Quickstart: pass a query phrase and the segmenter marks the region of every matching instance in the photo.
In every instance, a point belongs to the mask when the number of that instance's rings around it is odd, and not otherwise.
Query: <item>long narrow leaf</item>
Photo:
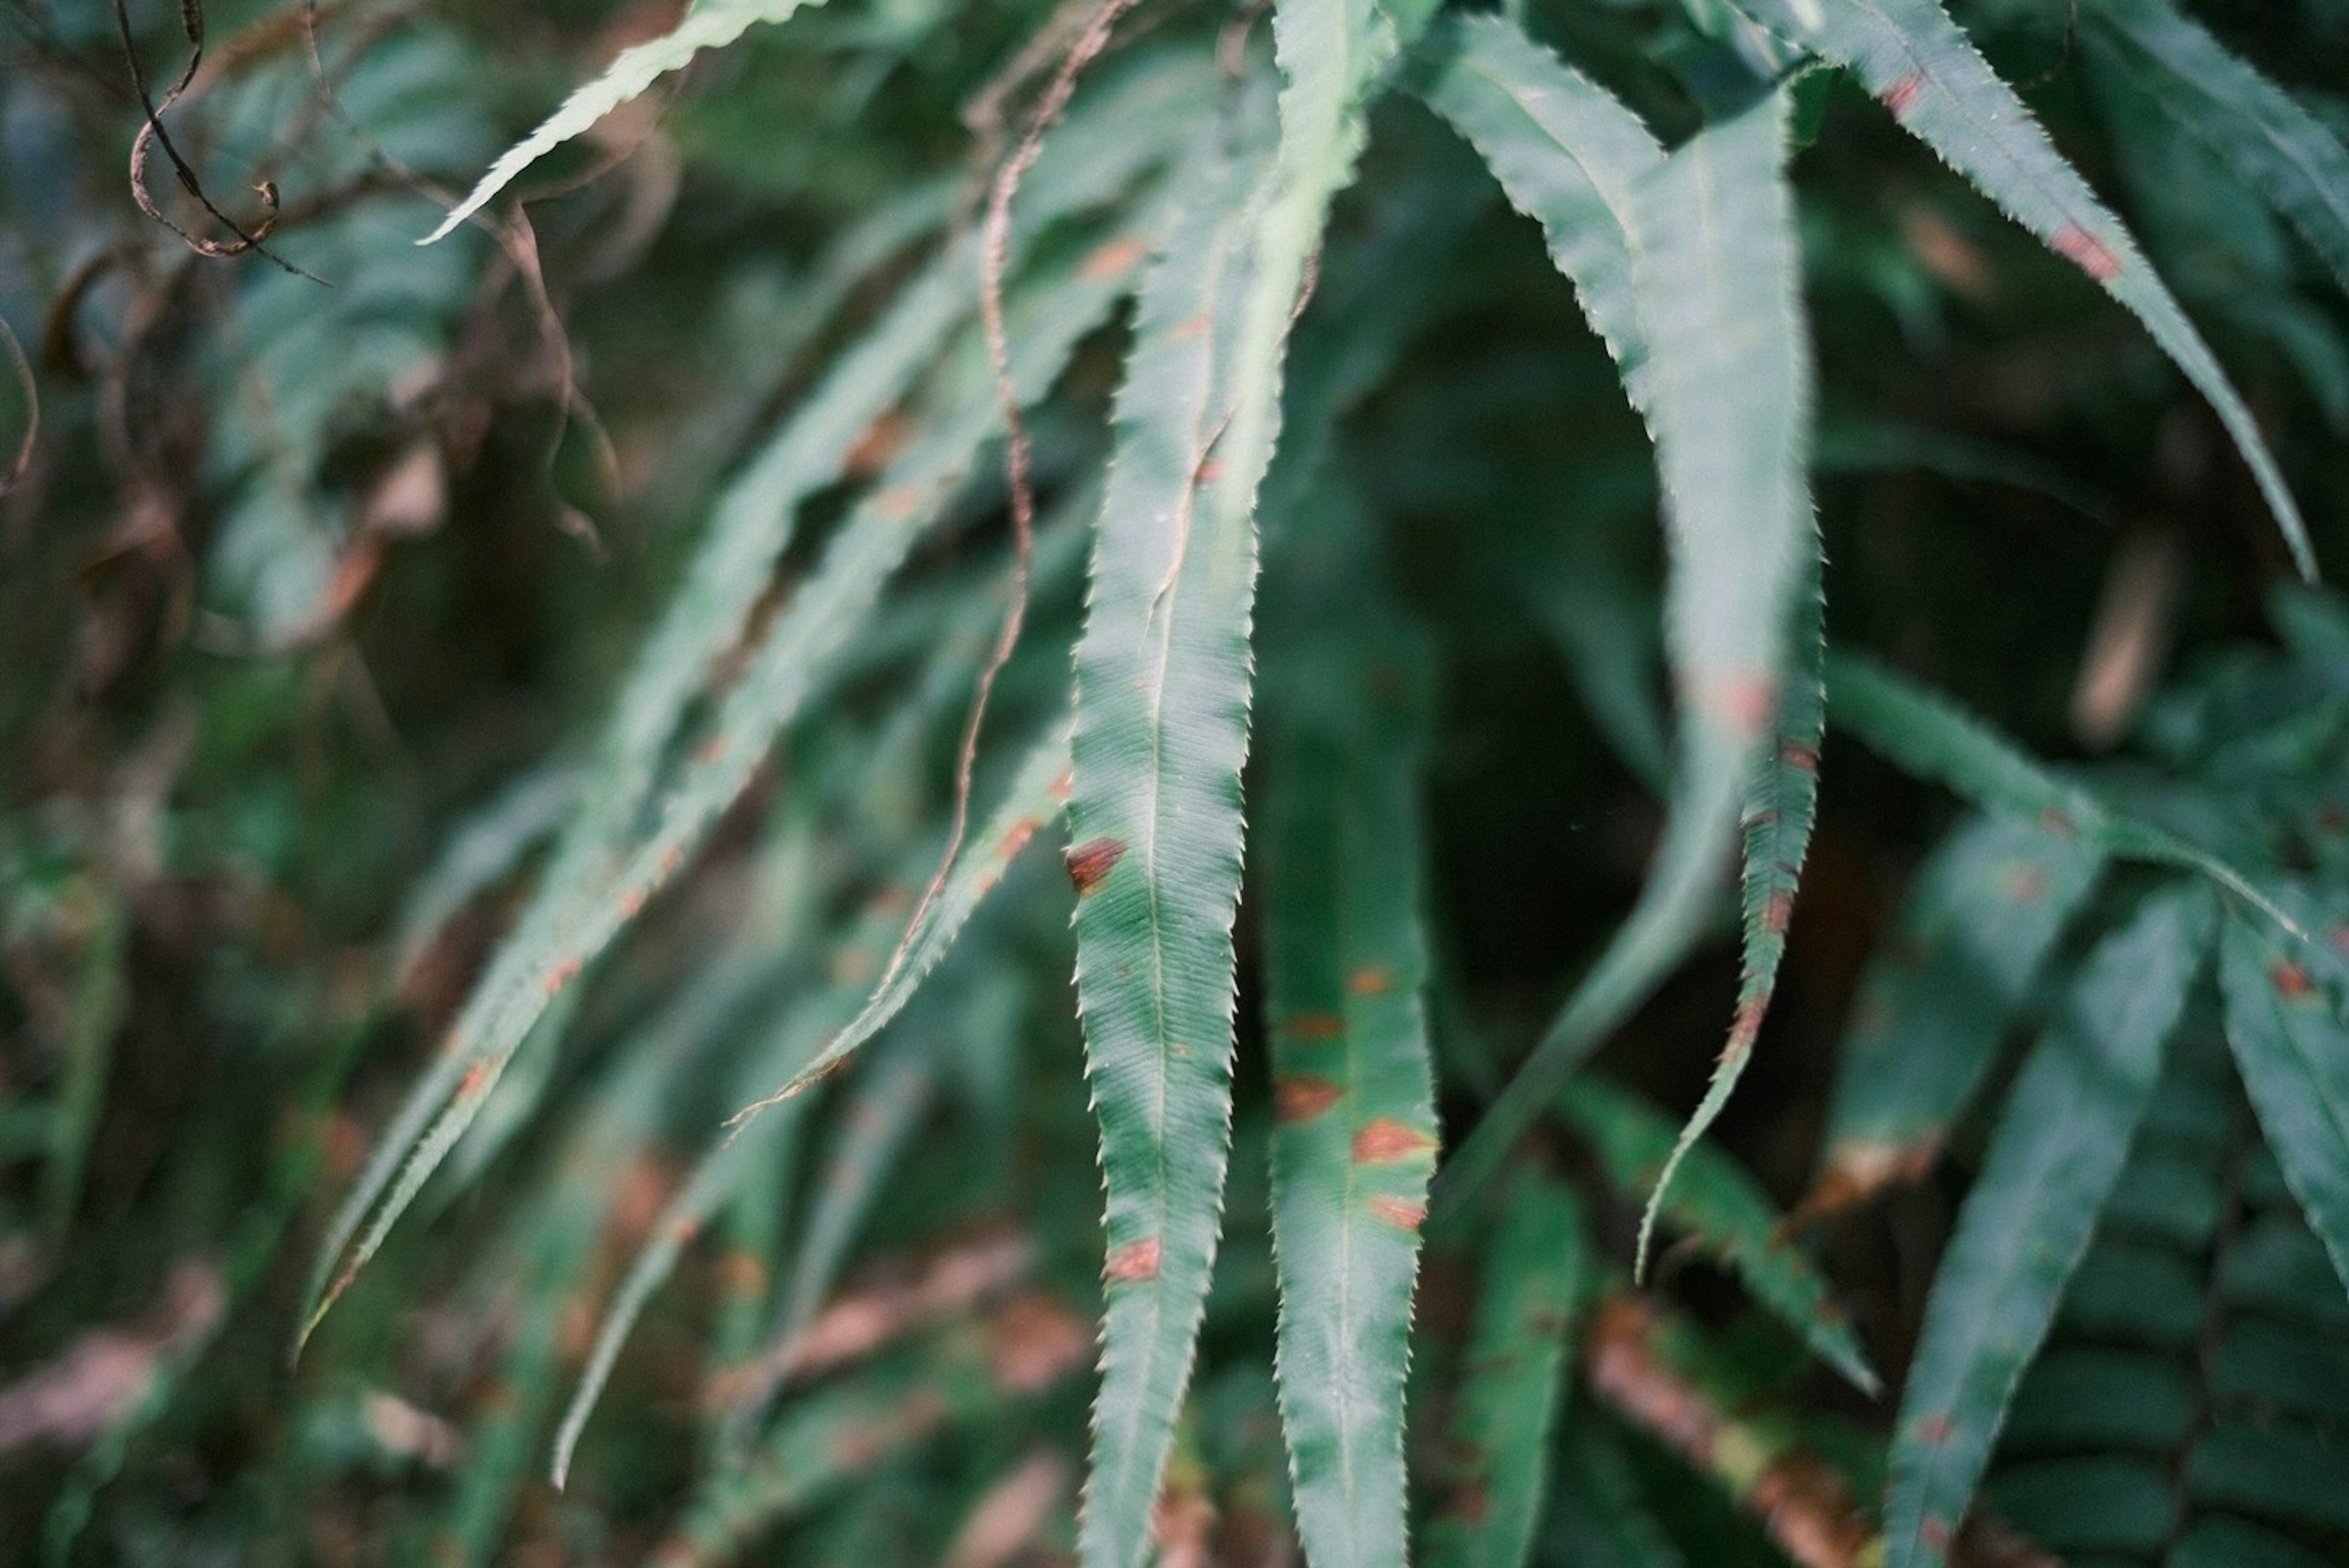
[[[1806,556],[1806,589],[1796,598],[1791,639],[1794,653],[1776,717],[1775,742],[1754,759],[1743,812],[1742,877],[1743,975],[1733,1024],[1704,1094],[1677,1137],[1643,1210],[1635,1254],[1635,1278],[1643,1268],[1660,1205],[1687,1153],[1717,1119],[1743,1074],[1775,993],[1816,811],[1821,750],[1826,724],[1824,674],[1824,603],[1816,539]]]
[[[2349,1017],[2344,1017],[2344,982],[2349,982],[2349,966],[2325,947],[2294,942],[2268,927],[2230,920],[2223,938],[2221,970],[2229,1044],[2279,1168],[2345,1284],[2349,1284]]]
[[[1528,1172],[1506,1189],[1483,1258],[1462,1385],[1443,1449],[1447,1462],[1436,1480],[1435,1507],[1424,1532],[1423,1558],[1429,1568],[1520,1568],[1526,1561],[1541,1514],[1549,1460],[1550,1435],[1564,1392],[1566,1359],[1590,1287],[1590,1262],[1581,1208],[1569,1189],[1547,1176]]]
[[[1636,115],[1497,13],[1452,17],[1430,34],[1425,51],[1432,65],[1419,88],[1428,103],[1477,149],[1515,207],[1541,224],[1555,265],[1575,286],[1584,312],[1614,358],[1634,407],[1650,408],[1647,340],[1634,288],[1632,263],[1633,185],[1663,161],[1664,151]]]
[[[1903,770],[1944,784],[1980,807],[2043,824],[2109,855],[2194,871],[2258,909],[2292,934],[2305,936],[2296,920],[2232,864],[2151,822],[2137,819],[2111,807],[2091,791],[2061,779],[1978,719],[1869,659],[1853,655],[1830,655],[1828,672],[1829,710],[1834,721]]]
[[[2321,257],[2344,288],[2349,288],[2349,150],[2290,94],[2230,51],[2167,0],[2119,0],[2096,8],[2085,33],[2088,47],[2108,56],[2151,105],[2248,178]]]
[[[2314,576],[2314,561],[2302,519],[2253,418],[2192,324],[2122,224],[2063,157],[2014,92],[1996,75],[1937,0],[1731,0],[1737,8],[1771,31],[1852,71],[1899,121],[2012,217],[2137,316],[2177,366],[2209,400],[2251,467],[2304,576]]]
[[[1265,868],[1268,1003],[1277,1122],[1272,1142],[1273,1220],[1281,1301],[1277,1364],[1299,1531],[1310,1563],[1401,1568],[1406,1560],[1403,1397],[1422,1219],[1438,1144],[1423,995],[1428,962],[1422,923],[1417,785],[1425,681],[1413,656],[1422,643],[1397,607],[1360,567],[1315,572],[1314,550],[1340,560],[1363,549],[1368,520],[1325,492],[1305,516],[1288,519],[1293,545],[1275,556],[1274,649],[1267,664],[1268,781],[1258,828]]]
[[[1226,406],[1229,345],[1265,160],[1245,125],[1243,150],[1221,153],[1195,182],[1190,209],[1147,278],[1114,421],[1114,455],[1097,538],[1084,632],[1078,647],[1069,868],[1077,891],[1078,991],[1107,1193],[1107,1320],[1081,1542],[1087,1568],[1124,1568],[1141,1562],[1216,1253],[1228,1137],[1234,974],[1233,926],[1240,871],[1239,771],[1245,756],[1249,686],[1247,630],[1256,561],[1248,519],[1201,515],[1201,477]]]
[[[1666,834],[1640,900],[1534,1051],[1446,1170],[1438,1199],[1449,1206],[1491,1177],[1515,1142],[1588,1054],[1638,1007],[1694,941],[1716,897],[1718,860],[1735,824],[1752,759],[1772,734],[1786,659],[1790,614],[1813,535],[1804,469],[1809,432],[1810,356],[1799,309],[1799,265],[1785,170],[1786,107],[1775,93],[1705,130],[1632,185],[1632,273],[1649,362],[1652,424],[1666,489],[1671,568],[1666,600],[1666,640],[1679,700],[1677,775]]]
[[[1564,1116],[1583,1137],[1610,1181],[1627,1195],[1647,1189],[1651,1194],[1651,1213],[1681,1231],[1736,1275],[1754,1300],[1857,1388],[1873,1393],[1879,1380],[1862,1352],[1849,1319],[1835,1302],[1826,1279],[1805,1253],[1786,1241],[1783,1218],[1756,1181],[1728,1154],[1706,1144],[1679,1147],[1683,1166],[1681,1181],[1667,1187],[1659,1178],[1677,1148],[1667,1121],[1647,1102],[1593,1076],[1571,1085],[1562,1100]]]
[[[2158,893],[2129,925],[2095,949],[2017,1081],[1934,1284],[1893,1440],[1886,1522],[1887,1568],[1929,1568],[1942,1562],[1979,1480],[2022,1373],[2043,1342],[2065,1285],[2117,1180],[2159,1072],[2166,1045],[2206,959],[2215,915],[2207,892],[2191,887]]]
[[[2077,836],[2038,823],[1993,815],[1969,822],[1951,834],[1922,868],[1906,905],[1864,977],[1837,1058],[1839,1073],[1829,1109],[1822,1173],[1811,1207],[1831,1210],[1857,1200],[1903,1174],[1922,1172],[1990,1070],[1997,1046],[2014,1021],[2046,956],[2095,883],[2105,857]]]
[[[421,243],[431,244],[451,232],[549,151],[588,130],[599,119],[639,96],[661,77],[679,69],[704,49],[726,47],[757,24],[782,22],[810,0],[698,0],[670,32],[623,50],[601,76],[574,90],[547,119],[496,161],[473,189]]]

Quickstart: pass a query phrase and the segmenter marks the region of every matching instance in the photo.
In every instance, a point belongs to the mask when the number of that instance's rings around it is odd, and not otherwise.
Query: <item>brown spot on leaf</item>
[[[1723,673],[1711,680],[1701,692],[1702,705],[1731,734],[1741,739],[1756,734],[1771,722],[1776,709],[1776,686],[1763,673],[1748,670]]]
[[[1158,1276],[1162,1254],[1161,1241],[1154,1237],[1129,1243],[1111,1253],[1104,1266],[1104,1280],[1112,1283],[1134,1283],[1154,1280]]]
[[[1775,936],[1785,936],[1790,929],[1795,900],[1790,890],[1780,888],[1774,890],[1765,898],[1760,917],[1763,929],[1766,933]]]
[[[1080,275],[1089,281],[1105,281],[1122,275],[1147,257],[1149,248],[1140,237],[1130,235],[1120,235],[1106,241],[1089,254],[1080,268]]]
[[[1352,1158],[1359,1163],[1385,1163],[1398,1161],[1434,1150],[1437,1141],[1429,1134],[1393,1118],[1379,1116],[1363,1125],[1355,1134],[1352,1144]]]
[[[1365,965],[1356,969],[1347,981],[1347,990],[1350,994],[1360,997],[1373,997],[1386,994],[1393,989],[1393,980],[1390,971],[1377,965]]]
[[[1385,1195],[1374,1195],[1366,1199],[1366,1208],[1373,1217],[1403,1231],[1415,1233],[1424,1222],[1427,1210],[1426,1204]]]
[[[2340,805],[2328,803],[2318,809],[2314,820],[2317,830],[2328,836],[2338,836],[2349,830],[2349,813]]]
[[[2121,269],[2119,261],[2099,239],[2076,223],[2066,223],[2056,232],[2049,244],[2056,254],[2072,262],[2095,282],[2104,283],[2116,276]]]
[[[1915,1434],[1921,1442],[1937,1446],[1947,1441],[1952,1431],[1952,1422],[1945,1413],[1934,1412],[1920,1417],[1915,1424]]]
[[[1168,331],[1170,338],[1180,341],[1202,336],[1208,331],[1212,324],[1212,317],[1207,313],[1201,313],[1177,324]]]
[[[1924,91],[1925,84],[1921,74],[1910,73],[1893,81],[1879,94],[1879,100],[1896,119],[1904,118],[1913,108]]]
[[[1286,1034],[1294,1040],[1310,1042],[1333,1040],[1344,1034],[1344,1021],[1338,1015],[1327,1012],[1309,1012],[1293,1014],[1283,1021],[1279,1026]]]
[[[1073,767],[1063,769],[1051,786],[1050,794],[1055,800],[1065,804],[1071,796],[1073,786]]]
[[[2027,864],[2019,864],[2010,867],[2004,879],[2007,897],[2013,902],[2027,905],[2041,904],[2047,897],[2051,887],[2046,875],[2038,867]]]
[[[1819,766],[1819,753],[1815,746],[1789,738],[1781,738],[1778,748],[1778,757],[1784,764],[1803,772],[1816,774]]]
[[[1080,897],[1092,893],[1123,856],[1127,847],[1123,841],[1105,836],[1068,849],[1065,858],[1071,882]]]
[[[550,970],[543,981],[545,993],[550,997],[557,995],[580,971],[580,961],[575,958],[568,958],[560,961]]]
[[[2067,839],[2075,837],[2076,834],[2076,826],[2066,815],[2053,807],[2047,807],[2039,814],[2036,824],[2043,829]]]
[[[926,498],[921,487],[901,484],[884,493],[874,501],[875,508],[885,519],[903,522],[923,511]]]
[[[1452,1516],[1471,1526],[1482,1525],[1491,1511],[1488,1486],[1482,1480],[1469,1479],[1459,1482],[1453,1494],[1450,1511]]]
[[[1017,857],[1040,826],[1034,817],[1023,817],[1013,825],[998,845],[996,853],[999,858],[1007,862]]]
[[[1273,1084],[1277,1120],[1287,1125],[1310,1120],[1324,1114],[1342,1097],[1344,1092],[1338,1084],[1326,1078],[1306,1074],[1285,1074],[1276,1076]]]
[[[486,1085],[490,1070],[487,1062],[476,1062],[468,1067],[462,1076],[454,1097],[460,1101],[470,1099],[480,1094]]]
[[[2313,992],[2313,983],[2306,970],[2298,964],[2288,961],[2278,961],[2270,971],[2270,981],[2276,993],[2287,1001],[2297,1002],[2306,1000]]]

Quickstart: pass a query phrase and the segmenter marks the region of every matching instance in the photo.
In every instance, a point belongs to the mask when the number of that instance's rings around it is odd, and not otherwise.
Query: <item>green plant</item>
[[[2324,116],[2160,0],[2087,7],[2052,35],[2037,8],[1976,7],[1995,46],[2054,43],[2075,137],[2110,159],[2144,212],[2143,247],[1936,0],[1687,0],[1445,13],[1420,0],[1284,0],[1252,14],[886,6],[758,26],[800,8],[698,0],[492,164],[420,251],[388,243],[386,191],[480,164],[492,86],[453,22],[365,40],[332,79],[306,9],[254,21],[220,124],[286,125],[289,101],[357,128],[306,173],[356,204],[256,237],[218,307],[255,346],[230,369],[161,341],[173,292],[133,294],[131,342],[198,380],[249,376],[285,415],[229,409],[181,444],[200,453],[218,535],[203,554],[211,661],[171,669],[205,755],[27,794],[9,821],[11,948],[58,1020],[58,1068],[26,1143],[45,1247],[73,1227],[157,865],[205,885],[255,878],[337,912],[340,969],[325,936],[279,985],[260,943],[250,995],[206,1014],[286,1043],[305,1071],[301,1126],[256,1172],[234,1154],[187,1158],[219,1190],[260,1191],[218,1289],[239,1303],[291,1293],[274,1272],[362,1046],[415,1017],[439,1033],[363,1160],[345,1161],[289,1334],[307,1384],[303,1434],[282,1432],[222,1533],[301,1557],[285,1520],[319,1516],[367,1465],[466,1457],[438,1486],[403,1489],[381,1551],[488,1561],[514,1529],[578,1558],[723,1561],[787,1524],[820,1557],[1000,1563],[1034,1542],[1088,1568],[1277,1553],[1293,1529],[1307,1562],[2033,1561],[2013,1528],[2056,1548],[2181,1565],[2337,1552],[2349,1523],[2313,1497],[2349,1473],[2338,1401],[2276,1392],[2339,1319],[2337,1282],[2320,1290],[2301,1231],[2349,1278],[2349,972],[2339,802],[2349,619],[2317,589],[2275,589],[2287,656],[2238,647],[2232,663],[2160,699],[2131,763],[2056,770],[1859,650],[1973,609],[1926,565],[1869,561],[1864,508],[1888,473],[2139,504],[2134,460],[2216,425],[2250,485],[2217,460],[2163,458],[2164,505],[2207,503],[2313,576],[2317,554],[2286,472],[2329,518],[2348,415],[2349,157]],[[374,889],[417,857],[384,837],[383,794],[346,743],[305,813],[277,787],[293,727],[285,671],[331,670],[371,643],[345,622],[407,540],[465,507],[526,506],[592,534],[564,497],[633,483],[691,523],[680,557],[623,593],[538,564],[514,578],[572,711],[536,716],[435,803],[523,774],[440,840],[402,911]],[[1818,831],[1832,728],[1982,814],[1946,836],[1876,964],[1837,1059],[1821,1177],[1792,1216],[1709,1137],[1775,1010]],[[637,284],[599,316],[556,297],[536,229],[492,215],[533,169],[590,133],[616,144],[639,95],[719,45],[759,62],[652,145],[636,201],[689,233],[642,275],[717,278],[736,292]],[[2002,1100],[1939,1272],[1887,1438],[1878,1360],[1811,1241],[1949,1147],[1971,1153],[1978,1106]],[[150,1345],[150,1375],[67,1476],[45,1539],[74,1551],[99,1491],[229,1354],[216,1303]],[[2081,1305],[2147,1227],[2193,1297],[2189,1376]],[[1926,388],[2029,381],[2040,445],[1876,417],[1891,335]],[[461,1439],[373,1386],[402,1338],[392,1259],[453,1305],[439,1371],[477,1409]],[[1976,692],[1998,691],[1995,621],[2028,680],[2075,598],[2052,587],[1942,629]],[[728,202],[772,179],[824,243],[787,287],[740,261]],[[1886,121],[1936,153],[2055,262],[1964,214],[1951,182],[1886,193]],[[462,434],[539,424],[463,504],[419,502]],[[1654,808],[1654,848],[1629,908],[1578,820]],[[1724,1015],[1679,1032],[1713,1058],[1702,1092],[1635,1050],[1672,993]],[[678,390],[600,416],[587,405],[574,338]],[[483,393],[507,295],[540,345],[540,379]],[[1536,730],[1584,742],[1570,806],[1526,794]],[[478,626],[446,559],[400,627]],[[140,445],[118,481],[168,498],[175,449]],[[2004,359],[2049,338],[2076,358],[2086,391]],[[2222,590],[2193,600],[2207,643],[2240,630]],[[1081,1510],[1059,1453],[1092,1413]],[[253,1107],[218,1106],[215,1144],[251,1143]],[[1864,774],[1882,815],[1913,809],[1915,787]],[[415,712],[497,657],[405,689]],[[755,151],[809,116],[789,172]],[[1492,797],[1449,760],[1498,749]],[[895,1275],[840,1283],[861,1250],[898,1261]],[[2027,1022],[2039,1041],[2007,1084],[2002,1045]],[[1733,1000],[1708,969],[1724,936],[1740,952]],[[1569,686],[1523,678],[1548,636]],[[141,847],[134,812],[167,817],[169,854]],[[67,404],[69,429],[106,426],[103,397]],[[2044,691],[2000,702],[2044,732]],[[1982,277],[2010,265],[2030,280],[1991,302]],[[2226,1180],[2171,1207],[2221,1150]],[[2207,311],[2249,400],[2185,306]]]

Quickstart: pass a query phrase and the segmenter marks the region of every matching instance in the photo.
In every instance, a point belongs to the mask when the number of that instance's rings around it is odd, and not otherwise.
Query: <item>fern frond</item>
[[[1885,1525],[1888,1568],[1930,1568],[1942,1563],[1981,1477],[2023,1371],[2044,1340],[2060,1298],[2114,1189],[2192,987],[2206,964],[2215,914],[2208,892],[2189,886],[2156,893],[2130,923],[2092,952],[2019,1076],[1937,1276],[1893,1438]]]

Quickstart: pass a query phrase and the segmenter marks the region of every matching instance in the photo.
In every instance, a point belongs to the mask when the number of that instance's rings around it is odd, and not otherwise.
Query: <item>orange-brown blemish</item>
[[[2068,816],[2054,807],[2043,809],[2039,815],[2036,824],[2043,829],[2067,839],[2075,837],[2076,828]]]
[[[1033,817],[1023,817],[1013,825],[999,844],[996,853],[999,858],[1008,861],[1016,857],[1030,839],[1040,826]]]
[[[2015,903],[2035,905],[2044,901],[2050,890],[2048,878],[2038,867],[2023,864],[2011,867],[2005,878],[2005,890],[2008,898]]]
[[[2270,971],[2271,984],[2278,995],[2288,1001],[2296,1002],[2305,1000],[2313,993],[2313,988],[2308,971],[2298,964],[2288,961],[2278,961]]]
[[[1115,838],[1104,837],[1069,848],[1065,857],[1070,877],[1078,894],[1083,897],[1095,891],[1127,850],[1124,842]]]
[[[1416,1232],[1425,1220],[1426,1204],[1384,1195],[1374,1195],[1366,1199],[1366,1209],[1375,1218],[1407,1232]]]
[[[460,1101],[471,1098],[481,1093],[486,1085],[489,1075],[488,1063],[477,1062],[466,1068],[454,1096]]]
[[[1073,767],[1064,768],[1052,785],[1050,792],[1053,799],[1065,804],[1071,797],[1073,787]]]
[[[1819,753],[1816,747],[1790,738],[1781,740],[1778,749],[1778,755],[1782,763],[1806,773],[1816,774],[1819,766]]]
[[[2077,223],[2066,223],[2054,234],[2050,244],[2056,254],[2072,262],[2095,282],[2106,282],[2116,276],[2121,269],[2119,261],[2103,243]]]
[[[696,762],[702,765],[709,765],[722,761],[728,753],[729,745],[727,736],[721,732],[711,735],[704,741],[696,753]]]
[[[1355,1134],[1352,1143],[1352,1158],[1359,1163],[1382,1163],[1397,1161],[1433,1151],[1437,1144],[1431,1135],[1391,1117],[1378,1117],[1363,1125]]]
[[[580,961],[574,957],[559,961],[547,974],[543,982],[546,994],[551,997],[559,993],[580,971]]]
[[[1222,471],[1219,460],[1210,456],[1200,462],[1196,471],[1195,483],[1200,485],[1214,484],[1219,478]]]
[[[1111,1283],[1134,1283],[1154,1280],[1158,1275],[1162,1255],[1161,1242],[1154,1237],[1127,1244],[1110,1254],[1104,1266],[1104,1280]]]
[[[1348,977],[1347,989],[1350,994],[1359,997],[1374,997],[1386,994],[1393,989],[1393,980],[1390,971],[1377,965],[1365,965],[1357,969]]]
[[[882,493],[874,502],[875,508],[884,517],[893,521],[901,521],[914,516],[923,509],[926,498],[923,491],[917,486],[905,485],[893,488]]]
[[[1915,1426],[1916,1436],[1921,1442],[1937,1446],[1946,1441],[1951,1434],[1952,1425],[1948,1416],[1940,1413],[1930,1413],[1918,1420]]]
[[[1879,96],[1879,100],[1896,119],[1904,118],[1913,108],[1923,93],[1925,83],[1921,75],[1911,73],[1897,79],[1888,86]]]
[[[1121,235],[1106,241],[1089,254],[1080,267],[1080,275],[1087,281],[1104,281],[1114,278],[1129,271],[1146,257],[1149,249],[1142,239],[1130,235]]]
[[[1177,324],[1169,330],[1169,338],[1175,340],[1185,340],[1205,335],[1212,326],[1212,317],[1207,313],[1201,313]]]
[[[1776,689],[1765,676],[1751,671],[1735,671],[1718,676],[1707,684],[1702,693],[1703,707],[1733,735],[1741,738],[1756,734],[1771,722],[1776,708]]]
[[[618,903],[624,918],[633,919],[641,912],[647,901],[647,896],[645,888],[641,887],[631,887],[624,891]]]
[[[1764,898],[1760,917],[1763,929],[1771,935],[1783,936],[1790,929],[1795,898],[1790,891],[1781,888],[1774,890]]]
[[[1279,1026],[1282,1032],[1294,1040],[1309,1042],[1332,1040],[1340,1037],[1344,1032],[1344,1021],[1335,1013],[1309,1012],[1293,1014],[1282,1021]]]
[[[1324,1114],[1344,1096],[1340,1085],[1324,1077],[1302,1074],[1286,1074],[1276,1075],[1273,1085],[1277,1121],[1288,1125],[1309,1121]]]

